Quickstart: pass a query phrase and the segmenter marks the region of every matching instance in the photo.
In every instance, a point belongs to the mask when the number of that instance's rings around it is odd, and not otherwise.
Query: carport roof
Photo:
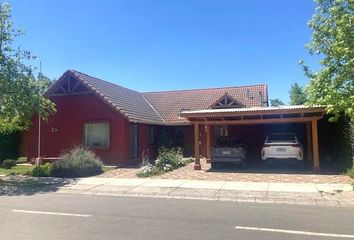
[[[182,110],[180,116],[185,117],[195,116],[209,114],[216,114],[221,113],[225,115],[236,113],[243,114],[247,113],[256,114],[271,114],[294,113],[317,112],[324,112],[326,108],[325,106],[321,106],[317,105],[313,106],[297,105],[293,105],[295,106],[289,106],[267,107],[260,107],[238,108],[234,108],[216,109],[212,109],[190,110]]]
[[[205,124],[236,124],[273,123],[300,122],[305,122],[322,118],[325,112],[326,106],[311,106],[297,105],[295,106],[264,107],[235,108],[219,109],[186,110],[181,112],[179,117],[187,118],[191,122]]]

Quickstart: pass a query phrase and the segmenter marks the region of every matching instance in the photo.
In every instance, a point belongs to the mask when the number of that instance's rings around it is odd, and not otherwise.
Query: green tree
[[[14,27],[11,17],[11,6],[7,3],[0,3],[0,132],[23,130],[29,125],[31,116],[38,111],[42,118],[46,118],[50,112],[54,111],[54,104],[48,99],[42,96],[42,94],[48,86],[41,76],[36,79],[33,75],[34,70],[32,66],[25,64],[34,58],[29,51],[21,49],[20,47],[14,46],[14,39],[23,35],[23,30]]]
[[[270,105],[273,106],[281,106],[286,105],[279,99],[270,99]]]
[[[306,75],[310,78],[310,82],[306,89],[308,96],[308,100],[310,104],[316,104],[327,105],[327,111],[337,116],[343,112],[354,122],[354,0],[316,0],[317,4],[316,10],[309,23],[312,33],[312,41],[306,46],[311,54],[315,54],[320,56],[320,69],[316,72],[311,71],[310,68],[301,62]]]
[[[289,89],[290,101],[290,105],[301,105],[306,103],[307,99],[307,97],[303,87],[296,83],[294,83],[293,85],[292,83],[290,90]]]

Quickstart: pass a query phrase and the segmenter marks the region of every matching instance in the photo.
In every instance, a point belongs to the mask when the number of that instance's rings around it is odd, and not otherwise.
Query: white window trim
[[[85,121],[83,125],[83,145],[88,148],[93,149],[108,149],[110,148],[111,134],[110,128],[111,130],[110,122],[108,121]],[[86,124],[107,124],[108,126],[108,137],[107,146],[87,146],[85,140],[85,132]]]

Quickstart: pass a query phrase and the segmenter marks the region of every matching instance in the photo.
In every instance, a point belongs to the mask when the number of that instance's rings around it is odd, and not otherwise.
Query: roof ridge
[[[69,70],[70,71],[74,73],[84,75],[88,77],[93,78],[98,80],[112,85],[117,86],[121,88],[126,89],[130,91],[135,92],[141,94],[141,92],[125,87],[122,86],[118,84],[107,81],[97,77],[92,76],[82,72],[75,70],[71,70],[73,69]]]
[[[202,88],[188,89],[170,90],[155,91],[141,92],[142,94],[157,93],[175,92],[188,92],[193,91],[210,90],[224,89],[239,88],[255,87],[258,86],[265,86],[267,89],[267,84],[265,83],[261,83],[263,84],[255,84],[239,86],[234,86],[218,87]]]
[[[210,90],[226,89],[237,88],[244,88],[251,87],[262,86],[266,87],[267,90],[268,86],[266,83],[264,83],[255,84],[236,86],[214,87],[204,88],[185,89],[169,90],[153,91],[141,92],[125,87],[122,86],[118,84],[107,81],[97,77],[92,76],[82,72],[75,70],[71,69],[67,71],[69,71],[89,77],[99,80],[109,84],[117,86],[130,91],[142,94],[149,93],[157,93],[176,92],[184,92]]]
[[[166,122],[164,118],[163,118],[151,103],[145,98],[143,94],[141,94],[143,99],[148,103],[148,104],[155,112],[161,119],[165,124]]]

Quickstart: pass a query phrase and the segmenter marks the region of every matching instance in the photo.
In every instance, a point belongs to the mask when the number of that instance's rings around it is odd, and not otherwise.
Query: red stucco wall
[[[54,115],[50,116],[47,122],[42,121],[41,148],[41,155],[47,157],[56,157],[63,151],[71,148],[76,145],[82,145],[84,140],[83,128],[85,122],[108,121],[110,124],[110,146],[106,149],[93,149],[102,159],[106,163],[119,164],[127,164],[130,162],[129,139],[129,123],[122,115],[115,111],[96,96],[91,95],[81,95],[69,96],[53,97],[52,100],[56,105],[57,111]],[[32,126],[28,132],[24,137],[25,150],[29,159],[37,156],[38,123],[38,119],[34,117]],[[56,132],[52,132],[52,127],[59,130]]]

